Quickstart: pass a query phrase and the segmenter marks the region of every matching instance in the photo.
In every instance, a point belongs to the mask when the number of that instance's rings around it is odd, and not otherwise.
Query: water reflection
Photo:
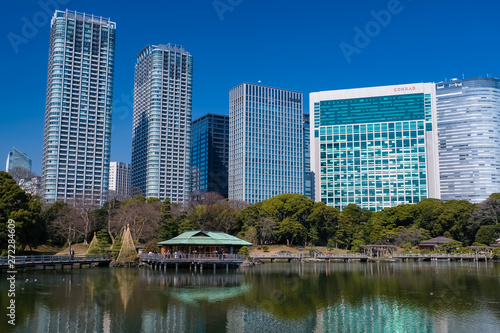
[[[16,332],[254,332],[258,331],[287,332],[466,332],[474,331],[497,332],[500,325],[500,265],[492,263],[322,263],[315,264],[274,263],[233,271],[212,271],[196,272],[185,270],[163,272],[146,269],[91,269],[18,273],[16,285]],[[4,332],[11,327],[2,321],[0,331]],[[6,290],[7,281],[3,278],[0,284],[1,290]],[[5,309],[8,299],[2,296],[1,305]]]

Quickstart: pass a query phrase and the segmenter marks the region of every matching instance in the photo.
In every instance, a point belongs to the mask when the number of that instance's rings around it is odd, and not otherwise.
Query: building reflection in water
[[[270,264],[258,269],[227,272],[207,270],[202,273],[183,270],[168,273],[146,269],[85,269],[68,272],[25,272],[26,282],[18,280],[16,332],[288,332],[461,332],[470,331],[495,332],[500,324],[498,297],[500,284],[498,270],[493,266],[476,269],[472,266],[437,266],[356,265],[335,264],[331,265]],[[455,298],[440,298],[440,303],[430,304],[428,288],[444,288],[437,281],[451,278],[455,277],[453,289],[446,291]],[[273,293],[278,289],[280,297],[271,302]],[[5,290],[5,282],[0,281],[1,290]],[[0,331],[5,332],[4,323],[0,323]],[[470,280],[470,285],[461,284]]]

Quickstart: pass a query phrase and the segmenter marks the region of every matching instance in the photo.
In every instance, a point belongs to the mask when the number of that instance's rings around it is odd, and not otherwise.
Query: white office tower
[[[127,163],[119,162],[110,162],[109,179],[109,197],[118,199],[116,200],[121,200],[126,199],[132,196],[131,185],[131,165]]]
[[[181,203],[188,200],[190,188],[190,145],[192,102],[192,84],[193,62],[192,56],[181,47],[169,44],[156,46],[150,45],[146,47],[138,54],[135,69],[134,105],[132,151],[132,186],[139,188],[146,197],[155,197],[163,200],[168,197],[174,202]]]
[[[500,80],[492,78],[473,78],[453,81],[436,83],[437,115],[441,193],[443,200],[467,200],[473,203],[484,201],[491,193],[500,193]]]
[[[116,24],[107,18],[67,10],[56,11],[51,21],[51,28],[47,88],[42,164],[43,196],[46,202],[82,200],[88,204],[99,205],[104,202],[108,189],[108,179],[110,152],[114,62]]]

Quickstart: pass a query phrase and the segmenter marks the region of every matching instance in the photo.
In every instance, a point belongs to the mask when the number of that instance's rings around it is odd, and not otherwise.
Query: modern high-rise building
[[[310,165],[310,118],[309,114],[303,114],[303,146],[304,152],[303,150],[304,158],[304,195],[311,199],[315,200],[314,193],[314,174],[311,170]]]
[[[132,196],[131,183],[131,165],[127,163],[121,162],[110,162],[109,179],[109,191],[110,195],[115,196],[118,200],[122,200]]]
[[[229,132],[229,116],[213,114],[209,114],[197,119],[192,122],[191,149],[191,195],[195,197],[202,198],[204,193],[211,192],[217,192],[227,199],[228,195]]]
[[[168,197],[174,202],[182,203],[188,200],[190,189],[190,149],[191,129],[193,60],[191,55],[181,47],[169,44],[156,46],[150,45],[141,50],[137,57],[135,68],[134,105],[132,151],[132,186],[139,188],[146,197],[155,197],[163,200]]]
[[[341,209],[352,203],[366,209],[378,211],[384,208],[406,203],[416,203],[425,198],[440,198],[436,122],[435,87],[433,83],[399,85],[318,92],[310,94],[311,123],[314,131],[311,143],[311,168],[315,175],[315,187],[316,201],[321,201],[328,205]]]
[[[23,153],[14,147],[13,148],[11,152],[9,152],[6,163],[6,172],[10,173],[14,168],[20,168],[27,171],[26,173],[31,179],[31,174],[32,160],[24,153]]]
[[[256,84],[244,83],[230,90],[229,179],[229,198],[243,200],[249,203],[255,203],[283,193],[304,193],[303,120],[303,93],[269,87]]]
[[[43,196],[47,202],[63,201],[78,199],[96,205],[102,204],[105,199],[108,189],[113,88],[115,41],[116,24],[108,18],[67,10],[56,11],[51,21],[51,27],[44,134],[43,149],[42,174],[44,191]]]
[[[500,192],[500,80],[492,78],[475,78],[459,80],[455,79],[448,82],[436,83],[437,117],[441,194],[443,200],[466,200],[477,203],[487,199],[490,194]]]

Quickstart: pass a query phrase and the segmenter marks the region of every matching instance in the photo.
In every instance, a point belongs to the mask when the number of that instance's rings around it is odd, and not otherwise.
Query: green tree
[[[306,221],[306,228],[312,229],[311,228],[315,227],[318,233],[318,243],[321,244],[326,245],[329,239],[333,237],[337,230],[339,222],[340,211],[334,207],[328,206],[322,202],[317,202],[313,204],[313,208]]]
[[[179,233],[179,221],[172,216],[171,207],[171,203],[170,198],[165,198],[161,205],[160,212],[160,228],[159,239],[163,241],[163,240],[167,240],[177,236]]]
[[[484,244],[491,244],[495,243],[496,239],[498,239],[500,235],[500,224],[498,225],[487,225],[481,226],[476,234],[475,239],[475,241]]]
[[[279,223],[287,218],[295,220],[302,224],[306,223],[307,218],[311,212],[315,202],[303,195],[297,194],[284,193],[263,201],[260,210],[262,216],[270,218]]]
[[[307,232],[306,228],[298,221],[291,218],[286,218],[279,223],[277,232],[276,233],[279,239],[285,239],[288,246],[292,246],[294,241],[295,240],[299,241],[303,240]]]
[[[8,237],[7,234],[7,224],[9,219],[15,220],[16,249],[21,252],[27,245],[31,248],[44,242],[45,230],[45,226],[41,217],[41,211],[42,205],[36,198],[25,192],[19,187],[11,176],[6,172],[0,170],[0,245],[2,254],[6,254]]]

